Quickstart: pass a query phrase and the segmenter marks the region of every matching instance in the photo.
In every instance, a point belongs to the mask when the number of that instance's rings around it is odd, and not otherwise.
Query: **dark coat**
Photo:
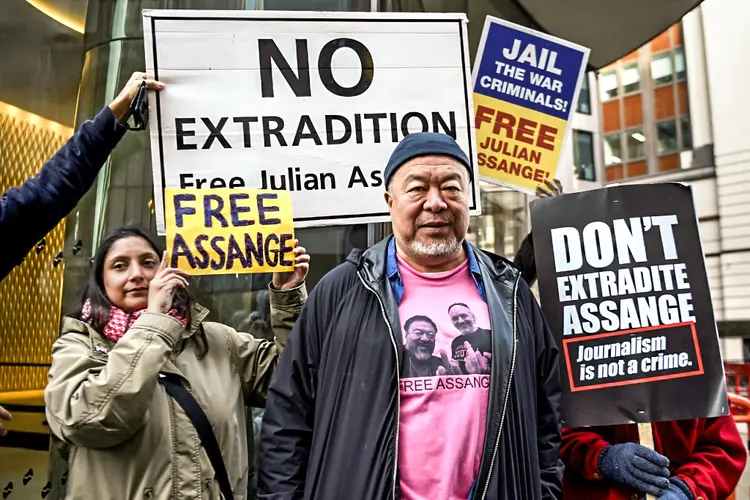
[[[526,281],[529,286],[533,286],[537,278],[537,271],[536,267],[532,233],[530,232],[523,240],[514,258],[514,263],[520,270],[522,278]]]
[[[0,199],[0,233],[3,237],[3,243],[0,247],[0,280],[6,277],[23,259],[29,250],[73,210],[79,201],[90,188],[104,163],[127,129],[119,123],[110,109],[106,106],[93,120],[85,122],[81,127],[54,156],[47,161],[36,176],[23,183],[20,187],[8,189]]]
[[[258,486],[259,498],[280,500],[303,499],[335,500],[340,499],[377,500],[400,498],[397,455],[399,407],[399,378],[404,357],[396,299],[385,275],[387,240],[363,252],[355,249],[346,261],[327,274],[313,290],[297,322],[270,385],[262,430]],[[563,466],[560,457],[561,435],[559,420],[560,388],[557,347],[533,295],[516,268],[503,258],[472,248],[480,269],[492,322],[492,366],[486,436],[479,476],[471,493],[474,499],[532,500],[561,498]]]

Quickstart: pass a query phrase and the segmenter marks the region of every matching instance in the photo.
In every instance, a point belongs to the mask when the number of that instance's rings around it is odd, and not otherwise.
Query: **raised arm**
[[[243,383],[243,391],[245,399],[247,405],[258,408],[266,407],[266,397],[272,376],[278,364],[280,356],[286,344],[293,327],[307,298],[307,291],[304,283],[293,288],[281,290],[270,289],[271,323],[274,335],[274,340],[258,339],[249,334],[227,329],[227,337],[237,356],[238,369]]]
[[[269,384],[282,352],[303,306],[307,298],[305,279],[309,271],[310,257],[296,239],[294,245],[294,271],[274,273],[272,281],[269,285],[271,326],[274,337],[273,341],[257,339],[248,334],[240,333],[230,329],[228,335],[228,342],[236,356],[238,371],[243,383],[243,391],[246,403],[254,407],[264,407]]]
[[[0,199],[0,235],[11,235],[0,248],[0,280],[9,274],[15,266],[19,264],[28,251],[74,209],[78,202],[91,187],[104,163],[127,129],[119,121],[127,119],[130,103],[145,77],[145,73],[135,73],[115,100],[96,115],[93,120],[86,121],[61,149],[46,162],[36,176],[24,182],[20,187],[8,189]],[[163,85],[152,80],[146,80],[149,89],[162,89]]]

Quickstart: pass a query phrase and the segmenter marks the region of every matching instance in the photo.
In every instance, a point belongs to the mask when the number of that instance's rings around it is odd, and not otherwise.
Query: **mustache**
[[[456,218],[451,215],[447,214],[445,216],[431,217],[418,217],[415,224],[419,227],[427,225],[436,224],[441,224],[450,225],[454,223]]]

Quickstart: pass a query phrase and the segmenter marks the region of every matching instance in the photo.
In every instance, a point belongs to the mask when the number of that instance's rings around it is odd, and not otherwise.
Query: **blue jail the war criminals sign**
[[[667,421],[727,415],[729,410],[715,320],[691,188],[681,183],[618,186],[538,200],[531,203],[532,228],[542,310],[560,349],[560,367],[563,391],[562,414],[564,427]]]

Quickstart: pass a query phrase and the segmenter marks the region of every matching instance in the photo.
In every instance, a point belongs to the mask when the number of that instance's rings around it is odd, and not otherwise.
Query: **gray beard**
[[[436,258],[448,257],[456,253],[461,248],[461,242],[454,236],[447,240],[438,241],[427,243],[414,240],[407,242],[407,244],[411,249],[415,256],[429,259]]]

